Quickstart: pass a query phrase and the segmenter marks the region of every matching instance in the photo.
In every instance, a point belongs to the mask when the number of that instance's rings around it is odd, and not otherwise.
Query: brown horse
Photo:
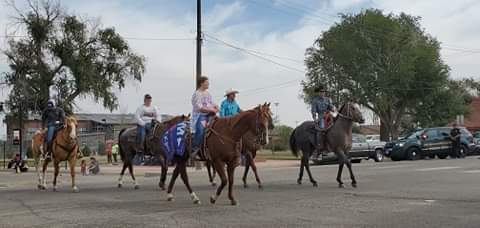
[[[159,186],[162,190],[165,190],[165,183],[168,169],[168,165],[165,158],[164,149],[162,145],[162,137],[166,130],[178,123],[189,120],[191,116],[180,115],[172,118],[172,119],[156,124],[152,130],[153,134],[146,137],[146,148],[148,152],[160,159],[161,167],[162,165]],[[123,177],[127,167],[134,182],[134,188],[139,190],[139,185],[135,177],[133,167],[133,160],[137,150],[136,139],[136,127],[126,129],[122,129],[119,134],[118,138],[119,150],[120,156],[123,162],[123,166],[118,181],[118,186],[120,189],[123,185]]]
[[[255,162],[255,159],[257,152],[261,147],[261,145],[255,141],[256,137],[252,132],[248,132],[242,137],[241,144],[241,153],[245,159],[245,163],[244,174],[242,178],[244,188],[248,188],[247,179],[248,174],[250,167],[253,170],[258,186],[262,190],[263,186],[259,177]],[[214,180],[216,173],[214,169],[212,171],[212,165],[210,161],[206,161],[206,165],[210,182],[212,186],[217,186]],[[270,130],[273,129],[273,123],[270,123],[269,128]]]
[[[62,161],[68,161],[70,169],[72,188],[74,192],[78,192],[79,190],[75,183],[75,169],[77,156],[78,152],[77,135],[76,133],[77,121],[74,117],[67,117],[65,121],[65,126],[57,132],[52,144],[52,154],[54,165],[54,171],[53,190],[57,192],[57,179],[59,172],[59,163]],[[47,189],[47,187],[45,175],[47,167],[50,161],[48,160],[44,160],[42,173],[41,177],[38,171],[39,170],[40,158],[45,155],[44,144],[45,131],[37,131],[33,137],[32,142],[32,151],[39,180],[38,189]]]
[[[240,155],[239,144],[240,139],[248,132],[253,132],[259,142],[263,145],[268,144],[268,139],[269,123],[271,123],[272,116],[271,118],[270,104],[265,104],[241,113],[233,117],[227,118],[218,118],[210,125],[205,139],[206,147],[211,159],[213,166],[221,178],[221,184],[219,185],[215,194],[211,196],[210,201],[213,205],[214,204],[227,184],[229,184],[229,195],[228,195],[232,205],[238,204],[234,197],[233,193],[234,173],[235,169],[239,164]],[[227,179],[227,175],[225,172],[225,165],[228,173],[228,182]]]
[[[337,156],[339,161],[339,167],[337,177],[339,187],[343,187],[343,183],[341,177],[344,165],[346,164],[349,170],[353,188],[357,186],[357,182],[353,173],[352,166],[348,154],[351,148],[352,142],[352,134],[353,122],[363,123],[364,119],[358,106],[358,105],[348,102],[341,107],[338,115],[334,121],[333,125],[327,130],[326,135],[327,148],[323,149],[334,152]],[[301,163],[299,175],[297,183],[301,185],[304,168],[306,169],[310,179],[310,182],[316,187],[317,183],[312,176],[309,165],[309,159],[315,149],[315,128],[316,124],[312,121],[306,121],[296,128],[293,131],[290,138],[290,147],[294,155],[298,157],[298,149],[302,151]]]

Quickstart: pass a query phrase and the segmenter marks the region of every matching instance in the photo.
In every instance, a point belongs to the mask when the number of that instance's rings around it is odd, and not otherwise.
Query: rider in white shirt
[[[137,123],[137,147],[138,149],[137,154],[140,164],[144,159],[144,143],[146,135],[148,134],[153,126],[152,123],[153,120],[157,120],[160,121],[160,114],[156,106],[152,105],[152,98],[148,93],[144,97],[144,102],[136,111],[135,116],[135,120]]]

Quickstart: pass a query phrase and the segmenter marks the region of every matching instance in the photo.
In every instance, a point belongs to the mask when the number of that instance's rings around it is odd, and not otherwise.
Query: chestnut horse
[[[270,104],[265,104],[241,113],[233,117],[227,118],[216,118],[208,128],[205,140],[206,148],[210,156],[213,166],[221,178],[221,184],[219,185],[215,194],[210,197],[210,203],[214,204],[227,184],[229,185],[228,194],[232,206],[238,204],[233,195],[234,173],[235,169],[239,164],[240,155],[239,144],[241,138],[248,132],[253,132],[258,141],[263,145],[268,144],[268,138],[269,124],[272,120],[270,108]],[[228,173],[228,182],[225,170],[225,165]]]
[[[61,161],[68,161],[70,169],[72,189],[74,193],[79,191],[79,190],[75,183],[75,169],[77,156],[79,147],[77,141],[77,136],[76,132],[77,122],[75,118],[70,116],[66,118],[64,127],[58,131],[52,143],[52,156],[54,164],[54,171],[53,190],[57,192],[57,179],[60,169],[59,165]],[[47,189],[45,174],[50,160],[44,160],[42,173],[42,177],[38,172],[38,166],[40,162],[40,157],[44,156],[44,143],[45,131],[37,131],[33,137],[32,142],[32,151],[39,180],[38,189]]]
[[[180,115],[172,118],[173,119],[156,124],[152,130],[153,135],[146,135],[146,149],[154,156],[160,159],[162,168],[161,171],[159,186],[162,190],[165,190],[165,183],[168,169],[168,165],[165,158],[165,154],[162,142],[162,138],[165,131],[176,124],[190,119],[190,116]],[[123,177],[127,167],[134,182],[134,188],[138,190],[139,185],[135,177],[133,167],[133,159],[136,153],[137,147],[136,143],[137,131],[136,127],[126,129],[122,129],[119,134],[118,138],[119,150],[120,156],[123,162],[123,166],[118,181],[118,186],[120,189],[123,185]]]

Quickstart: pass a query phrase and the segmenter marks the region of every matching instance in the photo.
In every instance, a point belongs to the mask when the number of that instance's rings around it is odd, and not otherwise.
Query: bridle
[[[264,134],[262,133],[266,132],[262,130],[260,125],[260,118],[263,114],[261,107],[257,110],[256,109],[255,130],[255,134],[256,138],[255,139],[255,143],[260,144],[262,144],[264,137],[268,137],[269,136],[264,136]],[[268,128],[268,127],[269,126],[265,127]]]
[[[351,109],[350,107],[351,103],[349,102],[347,102],[341,109],[338,114],[339,117],[350,121],[354,121],[354,118],[352,112],[351,114]],[[345,114],[343,114],[340,112],[346,108],[347,109],[347,113]]]

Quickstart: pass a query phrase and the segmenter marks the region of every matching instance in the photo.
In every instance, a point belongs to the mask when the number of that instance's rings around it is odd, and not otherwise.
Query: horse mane
[[[225,118],[229,124],[230,128],[232,128],[233,129],[243,117],[249,113],[252,113],[257,111],[256,108],[253,109],[245,111],[242,112],[237,115],[233,116],[234,117],[229,117]]]

